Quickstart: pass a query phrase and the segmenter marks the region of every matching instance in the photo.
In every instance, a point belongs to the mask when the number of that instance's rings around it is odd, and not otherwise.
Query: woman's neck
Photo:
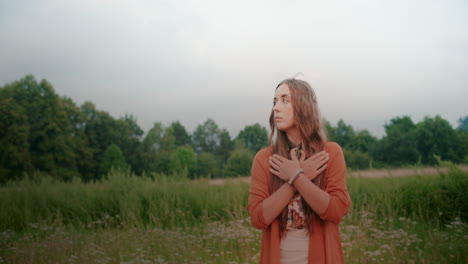
[[[299,146],[302,142],[301,137],[299,131],[300,130],[294,129],[286,132],[288,138],[295,146]]]

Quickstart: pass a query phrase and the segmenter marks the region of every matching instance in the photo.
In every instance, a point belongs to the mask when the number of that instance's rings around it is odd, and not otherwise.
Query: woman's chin
[[[282,132],[286,132],[288,129],[288,127],[278,126],[277,125],[277,129]]]

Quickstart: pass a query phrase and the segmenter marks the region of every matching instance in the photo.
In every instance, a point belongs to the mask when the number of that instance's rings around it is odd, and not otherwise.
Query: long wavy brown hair
[[[300,132],[302,145],[302,149],[304,150],[306,159],[315,154],[321,151],[326,140],[326,135],[321,123],[321,119],[316,96],[311,86],[305,81],[292,78],[284,80],[277,85],[276,89],[285,83],[289,88],[292,106],[293,106],[293,116],[294,122]],[[278,130],[275,126],[273,109],[272,109],[269,120],[271,130],[268,142],[273,149],[273,153],[280,155],[289,159],[291,158],[288,148],[288,138],[286,132]],[[313,232],[313,220],[321,220],[305,201],[301,196],[305,217],[306,215],[305,223],[308,228],[308,232]],[[281,236],[285,235],[288,209],[286,206],[276,219],[279,223]],[[271,173],[271,179],[269,189],[271,195],[286,182]],[[324,189],[325,179],[325,170],[312,181],[322,189]],[[273,141],[274,135],[276,135],[275,143]]]

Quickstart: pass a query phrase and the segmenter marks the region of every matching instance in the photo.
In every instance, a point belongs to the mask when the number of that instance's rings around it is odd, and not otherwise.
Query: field
[[[107,180],[87,184],[77,181],[70,183],[55,182],[49,178],[40,180],[30,179],[0,187],[0,263],[258,263],[261,232],[251,227],[245,207],[248,195],[248,183],[233,180],[214,185],[207,180],[191,181],[171,180],[171,176],[157,176],[151,179],[116,172],[109,175]],[[340,224],[346,263],[468,263],[467,245],[468,237],[468,173],[452,167],[436,175],[373,178],[355,177],[348,178],[348,186],[353,203],[352,209]]]

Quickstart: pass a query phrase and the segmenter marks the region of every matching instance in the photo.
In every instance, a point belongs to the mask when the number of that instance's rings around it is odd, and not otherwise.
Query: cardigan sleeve
[[[265,160],[267,160],[269,156],[265,148],[257,153],[253,161],[251,172],[251,179],[248,202],[246,208],[250,215],[251,222],[252,226],[258,229],[264,229],[269,226],[264,219],[262,201],[269,196],[268,181],[269,183],[269,166],[266,167]]]
[[[351,203],[351,200],[347,189],[346,180],[346,166],[342,148],[336,143],[332,142],[328,142],[328,146],[324,149],[330,153],[330,159],[325,178],[325,190],[330,196],[329,204],[325,212],[320,215],[321,220],[329,221],[333,223],[338,224],[348,211]]]

